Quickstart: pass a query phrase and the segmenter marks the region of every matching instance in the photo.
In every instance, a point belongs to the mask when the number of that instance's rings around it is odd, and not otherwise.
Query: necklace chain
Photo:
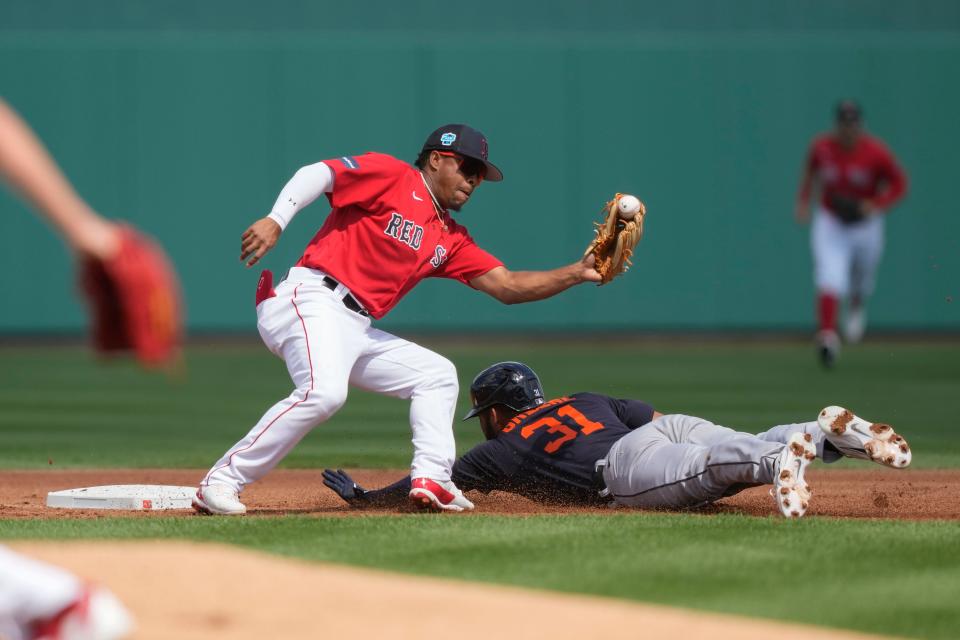
[[[432,190],[426,180],[422,171],[419,171],[421,178],[434,206],[437,217],[444,231],[447,231],[447,226],[443,218],[443,213],[446,212],[440,205]]]

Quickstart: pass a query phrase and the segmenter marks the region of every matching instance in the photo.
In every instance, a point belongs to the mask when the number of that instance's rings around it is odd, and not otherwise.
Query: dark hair
[[[835,107],[835,117],[837,122],[842,123],[856,123],[861,121],[863,117],[863,112],[858,102],[850,99],[845,99],[838,102]]]
[[[421,151],[414,163],[415,166],[420,169],[425,169],[430,155],[432,150],[427,149]]]

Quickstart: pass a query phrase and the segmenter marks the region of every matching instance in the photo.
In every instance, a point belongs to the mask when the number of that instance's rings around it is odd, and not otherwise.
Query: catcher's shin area
[[[601,276],[601,285],[609,282],[615,277],[626,271],[632,264],[630,259],[643,234],[643,223],[646,212],[644,204],[635,197],[627,194],[617,193],[614,198],[606,204],[601,213],[606,217],[602,223],[595,223],[596,236],[585,251],[584,256],[593,253],[595,257],[595,268]]]

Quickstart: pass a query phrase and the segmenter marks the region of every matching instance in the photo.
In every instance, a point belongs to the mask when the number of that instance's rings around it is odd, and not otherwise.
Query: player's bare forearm
[[[248,260],[245,266],[250,267],[254,265],[276,245],[281,233],[281,227],[271,218],[265,217],[253,223],[241,236],[241,248],[240,261]]]
[[[796,221],[800,223],[805,223],[809,221],[811,215],[810,202],[813,191],[816,185],[815,179],[812,173],[809,169],[805,169],[798,194],[794,213]]]
[[[553,296],[571,287],[584,281],[580,275],[581,269],[579,264],[575,264],[549,271],[531,271],[511,272],[509,277],[494,297],[506,304],[516,304],[545,299]]]
[[[0,98],[0,177],[6,178],[12,187],[17,191],[61,232],[70,246],[84,253],[105,257],[116,251],[119,241],[112,224],[94,212],[76,192],[42,143],[29,126],[13,109]]]
[[[571,287],[584,282],[600,282],[600,275],[594,268],[594,256],[590,254],[578,262],[551,271],[524,271],[512,272],[503,267],[499,267],[471,281],[473,287],[488,294],[505,304],[515,304],[545,299],[553,296]]]

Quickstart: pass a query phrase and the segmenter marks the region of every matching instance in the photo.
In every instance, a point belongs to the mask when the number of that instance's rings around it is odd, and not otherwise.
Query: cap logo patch
[[[449,147],[454,143],[457,138],[457,134],[450,132],[448,132],[441,135],[440,141],[443,146]]]
[[[481,137],[481,156],[485,161],[488,156],[488,146],[486,138]]]

